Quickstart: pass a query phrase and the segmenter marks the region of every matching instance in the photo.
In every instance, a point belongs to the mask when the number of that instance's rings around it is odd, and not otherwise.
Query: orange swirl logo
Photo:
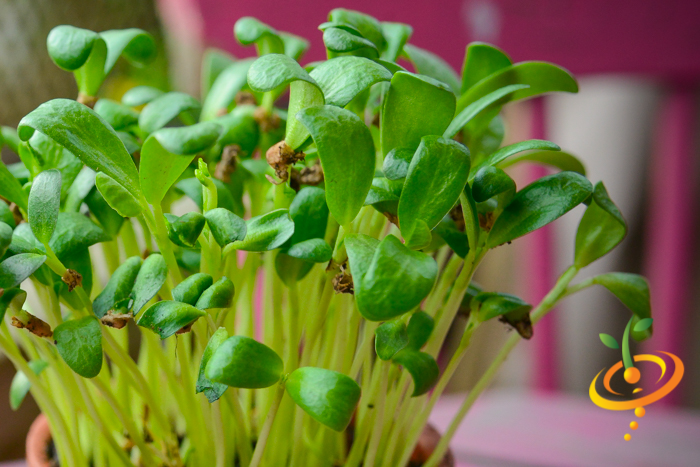
[[[632,320],[628,323],[623,336],[622,345],[622,360],[613,365],[606,373],[604,368],[594,378],[589,389],[589,396],[594,403],[603,409],[616,411],[633,410],[636,416],[640,418],[645,415],[645,407],[663,398],[675,389],[682,379],[684,372],[684,366],[680,358],[668,352],[658,351],[660,355],[646,354],[632,356],[629,349],[629,339],[630,331],[643,332],[650,328],[653,321],[650,317],[640,321],[632,328]],[[632,398],[624,399],[610,399],[600,394],[596,386],[601,375],[605,372],[603,378],[603,386],[608,394],[624,397],[623,394],[612,389],[611,382],[615,374],[624,367],[623,378],[629,385],[636,385],[641,379],[641,372],[634,364],[638,362],[649,362],[656,366],[660,369],[660,375],[655,384],[661,383],[668,371],[667,361],[661,356],[669,358],[672,363],[672,371],[668,380],[652,392],[645,395],[642,387],[637,387],[632,390]],[[621,348],[612,336],[606,334],[599,334],[604,345],[614,349]],[[633,431],[639,427],[638,421],[631,421],[630,427]],[[631,439],[630,433],[623,435],[626,442]],[[645,372],[651,367],[644,365]],[[640,394],[638,398],[634,396]]]

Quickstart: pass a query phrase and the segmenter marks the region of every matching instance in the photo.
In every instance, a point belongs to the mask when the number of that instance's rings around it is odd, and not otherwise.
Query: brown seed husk
[[[24,311],[28,317],[25,323],[17,317],[13,315],[11,323],[15,328],[26,329],[39,337],[45,337],[49,338],[53,336],[53,332],[49,324],[28,312]]]
[[[525,313],[523,316],[518,319],[514,319],[510,318],[506,315],[500,317],[499,320],[515,329],[521,337],[527,340],[531,339],[533,335],[533,328],[531,320],[529,313]]]
[[[484,214],[478,214],[479,222],[480,226],[484,231],[489,232],[493,226],[495,221],[495,217],[493,212],[488,212]]]
[[[82,285],[82,275],[76,271],[68,268],[62,277],[62,281],[67,284],[70,292],[71,292],[77,287]]]
[[[225,146],[223,150],[221,160],[217,163],[214,174],[216,178],[226,183],[229,183],[231,178],[231,174],[235,172],[238,163],[237,159],[241,149],[239,145],[234,144]]]
[[[190,332],[194,323],[195,322],[191,323],[178,330],[175,334],[178,335],[185,334]]]
[[[340,272],[333,278],[332,282],[334,289],[336,293],[341,293],[354,294],[354,285],[352,276],[347,271],[347,263],[344,263],[339,266]]]
[[[275,174],[282,182],[286,182],[289,177],[289,167],[295,163],[304,159],[305,155],[303,152],[296,152],[284,141],[280,141],[280,142],[270,147],[266,154],[266,159],[269,165],[275,170]]]
[[[133,317],[132,313],[122,314],[124,313],[116,313],[111,309],[108,313],[99,320],[103,325],[117,329],[123,329]]]
[[[235,97],[235,101],[236,105],[255,105],[256,101],[254,95],[247,91],[239,91]]]
[[[456,228],[461,232],[465,232],[465,222],[463,213],[461,205],[457,204],[449,213],[450,217],[455,223]]]
[[[271,132],[279,128],[281,123],[281,119],[277,114],[273,113],[268,113],[267,110],[262,107],[258,107],[254,112],[253,117],[258,124],[262,132],[267,133]]]

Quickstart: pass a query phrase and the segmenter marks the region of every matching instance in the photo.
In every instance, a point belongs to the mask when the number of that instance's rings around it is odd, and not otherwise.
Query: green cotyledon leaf
[[[247,233],[243,240],[231,243],[230,246],[234,249],[246,251],[267,251],[276,249],[283,245],[294,233],[294,223],[290,218],[288,209],[278,209],[263,215],[252,218],[246,221]]]
[[[230,387],[255,389],[268,387],[278,382],[282,376],[283,370],[283,362],[276,352],[267,346],[251,338],[240,336],[233,336],[221,343],[211,357],[206,367],[205,376],[213,382],[225,384]]]
[[[512,65],[512,62],[508,55],[500,49],[492,45],[480,42],[472,42],[467,47],[462,72],[461,93],[465,93],[470,88],[478,82],[496,72]]]
[[[330,261],[332,254],[332,249],[324,239],[320,238],[313,238],[308,240],[302,241],[294,244],[285,250],[284,253],[294,258],[310,262],[319,263]]]
[[[186,248],[195,248],[198,239],[205,225],[206,221],[203,215],[197,212],[189,212],[180,217],[170,214],[165,214],[168,237],[173,243]]]
[[[28,140],[36,129],[67,149],[82,160],[84,164],[96,171],[103,171],[137,198],[141,196],[138,173],[132,159],[117,134],[106,121],[91,109],[75,101],[67,99],[54,99],[41,105],[22,119],[18,128],[18,135],[24,141]]]
[[[434,358],[427,353],[407,348],[394,355],[392,361],[402,366],[411,374],[414,384],[414,390],[411,397],[416,397],[424,394],[430,390],[436,383],[439,376],[439,368]]]
[[[574,172],[562,172],[544,177],[532,183],[518,192],[496,220],[489,234],[486,245],[489,249],[513,240],[537,229],[557,219],[578,205],[591,195],[593,188],[590,182],[583,176]]]
[[[640,321],[651,318],[651,307],[649,287],[648,282],[643,276],[629,273],[614,272],[595,276],[592,280],[593,283],[603,286],[616,296],[633,314],[631,329],[632,329],[631,336],[639,342],[651,337],[653,331],[652,327],[636,330],[635,327]]]
[[[219,399],[228,388],[225,384],[213,382],[206,377],[205,370],[211,358],[220,345],[228,339],[229,335],[225,328],[221,327],[211,337],[202,355],[199,370],[198,378],[196,384],[196,393],[204,393],[210,403],[212,403]]]
[[[4,256],[11,243],[13,234],[13,228],[5,222],[0,222],[0,258]]]
[[[150,204],[157,204],[161,202],[167,191],[178,179],[190,164],[198,152],[202,151],[213,145],[218,138],[221,130],[220,126],[212,122],[204,122],[187,127],[161,129],[147,138],[142,148],[139,175],[145,198]]]
[[[516,143],[503,147],[491,154],[484,160],[472,168],[470,176],[470,181],[472,180],[477,172],[484,167],[489,166],[495,166],[501,162],[518,153],[531,150],[538,150],[559,151],[560,147],[554,143],[544,140],[536,140],[529,140]]]
[[[203,292],[213,284],[213,279],[211,275],[204,273],[195,273],[184,280],[173,289],[172,292],[173,299],[194,306]]]
[[[103,318],[110,311],[117,311],[114,306],[118,305],[125,310],[128,305],[123,303],[130,297],[139,271],[144,261],[139,256],[135,256],[128,259],[117,268],[110,278],[102,292],[97,296],[93,302],[93,312],[99,318]]]
[[[373,61],[363,57],[349,56],[341,56],[323,62],[311,71],[310,75],[318,84],[323,92],[327,104],[344,107],[348,104],[359,94],[379,82],[391,80],[392,74],[383,66]]]
[[[22,186],[17,179],[12,174],[4,163],[0,161],[0,195],[18,206],[26,213],[28,201],[28,197],[27,193],[23,191]]]
[[[375,350],[378,357],[383,360],[391,360],[394,355],[408,346],[409,339],[405,323],[401,320],[393,320],[381,324],[375,331]]]
[[[168,272],[166,263],[162,256],[157,253],[153,253],[146,258],[138,272],[132,289],[131,296],[133,303],[131,309],[134,315],[137,315],[141,310],[158,292],[166,281]]]
[[[385,41],[380,22],[375,18],[369,15],[353,10],[342,8],[337,8],[330,11],[328,17],[329,21],[336,23],[350,26],[361,33],[362,36],[370,41],[379,49],[383,49],[385,45]]]
[[[235,291],[233,282],[225,276],[203,291],[197,301],[195,307],[202,310],[224,308],[231,306],[232,301]]]
[[[386,42],[386,46],[381,55],[381,58],[389,62],[395,62],[401,53],[405,44],[410,38],[413,32],[413,28],[409,25],[403,23],[387,22],[381,22],[381,30]]]
[[[236,61],[223,70],[216,79],[213,84],[203,103],[200,118],[201,121],[213,120],[221,114],[226,112],[228,108],[234,105],[236,95],[247,85],[247,77],[248,71],[255,59],[251,58]]]
[[[127,106],[136,107],[147,104],[165,93],[165,92],[157,88],[151,86],[141,85],[132,88],[125,92],[121,99],[121,103]]]
[[[329,52],[336,53],[348,53],[360,51],[370,57],[375,58],[379,55],[375,44],[365,38],[358,35],[343,28],[337,27],[329,27],[323,31],[323,41],[326,48]]]
[[[258,55],[263,55],[271,53],[284,53],[285,46],[283,41],[276,30],[269,26],[252,17],[242,17],[234,24],[234,35],[239,42],[244,45],[248,45],[255,44],[258,51]]]
[[[74,71],[84,65],[91,53],[94,42],[100,38],[98,34],[92,31],[67,25],[60,25],[52,29],[47,37],[47,47],[49,55],[56,65],[65,70],[70,71]]]
[[[52,169],[40,173],[33,181],[28,200],[28,220],[33,232],[35,236],[41,243],[46,244],[50,241],[56,227],[60,205],[61,183],[61,173],[56,169]]]
[[[75,373],[86,378],[93,378],[99,374],[103,364],[102,339],[102,334],[99,321],[94,317],[88,316],[83,318],[66,321],[55,328],[53,335],[59,354],[66,363]]]
[[[9,257],[0,263],[0,289],[9,289],[17,286],[35,272],[46,260],[46,256],[32,253],[22,253]]]
[[[521,162],[531,162],[557,168],[563,171],[571,171],[586,175],[586,169],[582,162],[575,156],[566,152],[558,150],[543,150],[539,151],[525,152],[508,158],[497,164],[497,167],[503,169]]]
[[[247,226],[244,220],[230,211],[224,208],[216,208],[206,212],[204,216],[211,232],[216,242],[222,247],[234,242],[244,240],[247,232]]]
[[[176,301],[162,301],[156,303],[141,313],[136,325],[149,329],[160,336],[161,340],[172,336],[182,329],[190,325],[201,317],[206,315],[205,311],[196,308],[188,304]]]
[[[9,392],[10,400],[10,406],[14,411],[18,410],[31,387],[31,383],[27,377],[22,371],[18,371],[12,381]],[[35,374],[39,375],[49,364],[43,360],[33,360],[27,363],[29,367]]]
[[[321,107],[310,107],[299,112],[296,117],[309,130],[317,148],[325,179],[326,199],[330,212],[340,225],[347,225],[356,217],[363,205],[373,180],[375,161],[375,152],[372,137],[367,127],[358,116],[347,110],[334,106],[326,105]]]
[[[121,185],[103,172],[99,172],[94,177],[95,185],[107,204],[122,217],[135,217],[142,213],[143,208],[135,197]]]
[[[139,114],[128,106],[119,103],[110,99],[102,98],[97,101],[94,108],[95,112],[101,116],[116,130],[121,130],[138,123]]]
[[[411,251],[393,235],[389,235],[378,243],[368,240],[362,234],[350,234],[344,239],[350,263],[350,269],[353,279],[358,309],[365,318],[371,321],[380,321],[389,320],[413,309],[426,297],[432,288],[437,276],[437,264],[431,256],[421,252]],[[366,262],[372,248],[371,262]]]
[[[381,116],[380,136],[382,153],[386,156],[393,148],[403,148],[414,149],[418,147],[423,136],[430,135],[442,135],[454,117],[456,100],[455,94],[451,91],[447,85],[429,77],[402,71],[398,71],[392,77],[390,86],[385,98]]]
[[[182,113],[188,111],[199,111],[202,105],[193,97],[187,94],[179,92],[169,92],[158,97],[151,101],[144,107],[139,116],[138,123],[140,128],[145,132],[150,134],[166,126],[172,120]]]
[[[425,136],[421,141],[410,163],[398,206],[399,223],[403,237],[410,248],[419,249],[426,246],[424,232],[432,230],[452,208],[458,200],[467,182],[470,165],[469,152],[465,146],[453,140],[437,136]]]
[[[405,44],[403,48],[403,52],[413,64],[417,73],[428,76],[448,85],[455,94],[459,95],[461,85],[459,77],[449,64],[438,56],[426,50],[420,48],[411,44]]]
[[[625,237],[627,233],[627,224],[619,210],[611,200],[603,183],[599,182],[595,187],[591,202],[587,208],[579,224],[576,236],[574,265],[579,268],[584,267],[608,253],[618,245]]]
[[[341,373],[326,369],[311,367],[303,367],[297,369],[290,374],[286,381],[286,390],[293,401],[315,420],[336,431],[342,432],[349,424],[361,395],[361,390],[358,384],[351,378]]]
[[[427,342],[434,328],[434,320],[430,315],[423,311],[416,311],[411,317],[407,326],[408,343],[407,347],[416,350],[420,350]]]
[[[516,183],[504,171],[496,167],[490,166],[485,166],[476,173],[472,186],[472,192],[475,202],[480,203],[502,193],[506,193],[514,194],[516,190]]]

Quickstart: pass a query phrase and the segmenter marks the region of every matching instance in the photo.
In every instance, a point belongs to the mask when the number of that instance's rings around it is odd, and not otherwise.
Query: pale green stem
[[[274,399],[265,419],[265,421],[260,433],[249,467],[258,467],[262,459],[270,432],[278,409],[284,395],[285,387],[283,380],[282,382],[278,383]]]

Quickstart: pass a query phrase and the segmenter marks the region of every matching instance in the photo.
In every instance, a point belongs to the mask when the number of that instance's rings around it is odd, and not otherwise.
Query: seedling
[[[410,44],[411,26],[380,21],[357,12],[336,8],[321,27],[328,60],[299,65],[309,42],[249,18],[239,19],[233,31],[239,42],[256,48],[259,58],[238,60],[221,51],[208,50],[202,67],[202,99],[139,85],[117,101],[101,96],[100,85],[121,55],[138,66],[155,54],[152,37],[140,30],[93,32],[69,26],[56,27],[48,36],[48,51],[57,66],[75,73],[80,97],[47,101],[22,119],[17,129],[2,128],[2,140],[21,157],[21,163],[0,167],[0,347],[18,370],[10,398],[14,409],[30,391],[47,417],[61,466],[398,466],[407,465],[432,410],[482,324],[497,318],[516,331],[471,392],[425,466],[437,466],[459,424],[518,340],[533,338],[533,326],[565,296],[596,283],[605,286],[632,310],[631,337],[648,337],[650,312],[647,283],[639,275],[608,273],[569,286],[580,270],[617,246],[627,234],[626,222],[600,182],[594,188],[580,162],[550,141],[530,140],[502,147],[504,126],[499,114],[504,104],[551,92],[577,92],[577,82],[566,70],[545,62],[513,62],[502,50],[480,42],[468,45],[461,77],[434,54]],[[471,279],[486,254],[556,220],[581,203],[587,205],[577,233],[575,258],[540,304],[533,305],[506,293],[481,290]],[[467,325],[456,352],[442,371],[435,360],[457,315],[467,315]],[[506,168],[524,162],[547,165],[555,173],[518,188]],[[29,309],[25,290],[35,294],[39,307]]]

